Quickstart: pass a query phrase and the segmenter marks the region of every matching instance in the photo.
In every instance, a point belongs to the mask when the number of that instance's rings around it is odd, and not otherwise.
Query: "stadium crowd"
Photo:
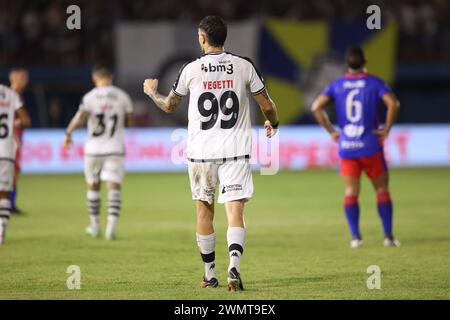
[[[382,14],[385,18],[395,18],[400,24],[400,35],[398,51],[398,58],[406,62],[441,60],[450,61],[450,1],[446,0],[353,1],[349,0],[280,0],[276,1],[264,0],[232,0],[219,2],[214,0],[196,0],[190,1],[168,0],[132,0],[61,1],[39,0],[35,1],[17,0],[0,0],[0,64],[19,64],[34,65],[38,64],[67,65],[87,64],[101,57],[114,61],[113,48],[114,34],[113,27],[117,21],[156,21],[160,20],[197,21],[207,13],[219,14],[229,21],[253,18],[276,17],[294,20],[309,20],[320,19],[328,21],[355,21],[367,18],[366,9],[369,4],[380,4],[384,8]],[[71,32],[65,27],[66,7],[72,4],[78,4],[82,10],[82,28],[80,32]]]

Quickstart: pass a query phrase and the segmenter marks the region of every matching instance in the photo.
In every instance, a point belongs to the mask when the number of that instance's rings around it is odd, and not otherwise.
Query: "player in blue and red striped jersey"
[[[345,60],[349,72],[334,81],[317,97],[312,106],[312,111],[319,124],[326,129],[331,136],[338,144],[340,163],[340,173],[345,183],[344,209],[352,237],[351,248],[359,248],[362,244],[362,239],[359,227],[359,211],[358,198],[360,191],[360,173],[365,172],[372,182],[377,196],[378,212],[382,222],[385,237],[383,245],[398,247],[401,243],[393,237],[392,222],[393,208],[388,185],[388,173],[383,151],[383,142],[388,135],[398,112],[399,102],[389,87],[378,77],[368,74],[365,68],[366,61],[363,51],[360,47],[354,46],[347,49]],[[333,101],[335,101],[337,120],[340,130],[335,130],[325,112],[325,107]],[[384,127],[380,128],[378,118],[378,108],[383,104],[388,108]]]

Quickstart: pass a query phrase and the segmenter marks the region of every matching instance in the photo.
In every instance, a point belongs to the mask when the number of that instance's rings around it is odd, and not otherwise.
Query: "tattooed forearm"
[[[267,90],[265,90],[261,93],[264,98],[268,100],[271,100],[267,92]]]
[[[259,105],[263,113],[267,120],[269,120],[271,124],[277,124],[278,122],[278,118],[276,106],[272,99],[269,96],[267,90],[262,90],[264,91],[254,97],[256,98],[255,99]]]
[[[183,98],[171,92],[168,97],[168,104],[167,106],[168,112],[174,112],[177,107],[181,104],[182,99]]]
[[[149,96],[154,102],[157,106],[159,108],[163,111],[169,113],[174,112],[175,110],[180,104],[182,100],[182,97],[178,96],[172,92],[167,96],[162,95],[157,92],[155,92],[149,95]]]
[[[278,121],[277,112],[275,108],[273,109],[268,111],[264,113],[265,116],[267,120],[269,120],[272,125],[274,125],[278,123]]]

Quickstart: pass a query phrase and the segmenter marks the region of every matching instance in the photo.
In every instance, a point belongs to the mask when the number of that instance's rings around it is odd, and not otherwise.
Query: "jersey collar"
[[[222,51],[218,52],[214,52],[206,53],[202,56],[211,55],[219,55],[225,53],[225,51]]]
[[[345,73],[344,76],[346,78],[362,78],[370,76],[370,74],[365,72],[360,72],[362,73]]]

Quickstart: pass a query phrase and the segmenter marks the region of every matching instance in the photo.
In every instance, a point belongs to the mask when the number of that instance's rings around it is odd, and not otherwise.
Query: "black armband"
[[[277,129],[279,125],[279,121],[276,122],[278,123],[273,124],[271,123],[272,128]]]

